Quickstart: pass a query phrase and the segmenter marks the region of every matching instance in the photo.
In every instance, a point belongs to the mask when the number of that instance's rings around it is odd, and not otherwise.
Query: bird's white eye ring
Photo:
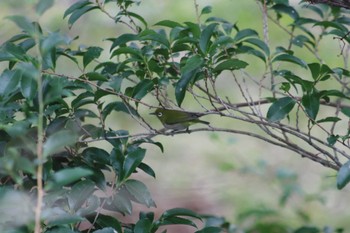
[[[160,117],[164,114],[160,113],[162,112],[158,112],[157,116]]]

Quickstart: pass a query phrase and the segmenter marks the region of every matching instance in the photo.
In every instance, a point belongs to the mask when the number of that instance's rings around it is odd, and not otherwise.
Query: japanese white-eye
[[[209,124],[209,122],[201,120],[198,118],[206,114],[203,114],[184,111],[177,110],[173,110],[167,109],[159,108],[154,112],[150,114],[155,115],[156,115],[166,129],[179,130],[187,129],[190,125],[198,123]]]

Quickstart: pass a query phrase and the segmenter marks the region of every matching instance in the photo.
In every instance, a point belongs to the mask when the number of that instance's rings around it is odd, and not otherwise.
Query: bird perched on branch
[[[187,129],[188,131],[189,126],[193,124],[200,123],[208,125],[210,124],[209,122],[201,120],[199,118],[207,114],[202,113],[197,113],[178,110],[159,108],[154,112],[150,114],[155,115],[156,115],[166,129],[178,130],[182,130]]]

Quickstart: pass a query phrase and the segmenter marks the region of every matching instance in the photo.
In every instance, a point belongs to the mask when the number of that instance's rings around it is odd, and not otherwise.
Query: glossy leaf
[[[158,26],[162,26],[172,28],[179,27],[183,27],[183,25],[175,21],[169,20],[163,20],[158,22],[154,25]]]
[[[308,93],[303,96],[301,101],[303,105],[308,116],[309,117],[313,120],[315,120],[319,110],[320,105],[320,101],[319,97],[317,93]]]
[[[195,232],[196,233],[221,233],[223,229],[219,227],[209,226],[210,227],[206,227],[200,230]]]
[[[340,118],[336,117],[328,117],[315,121],[318,123],[333,122],[337,122],[341,120]]]
[[[43,147],[43,156],[46,157],[62,150],[67,146],[73,145],[77,140],[77,135],[73,132],[70,130],[61,130],[49,136],[46,140]]]
[[[29,100],[33,100],[35,96],[37,93],[37,80],[40,74],[36,67],[31,63],[19,63],[18,67],[20,71],[21,69],[22,73],[20,84],[21,91],[24,97]]]
[[[341,110],[342,113],[346,115],[346,116],[350,118],[350,107],[342,107]]]
[[[318,228],[314,227],[304,226],[299,228],[295,231],[293,232],[295,233],[319,233],[321,232]]]
[[[349,182],[350,180],[350,160],[344,164],[342,165],[337,174],[337,188],[340,189],[344,188]]]
[[[100,213],[96,221],[96,224],[102,228],[107,227],[112,227],[114,229],[118,232],[122,232],[122,230],[121,223],[114,217],[106,215],[104,215]]]
[[[64,225],[75,224],[84,220],[84,218],[75,214],[68,213],[62,209],[60,208],[53,208],[52,211],[45,219],[46,224],[48,227],[58,225]]]
[[[113,39],[108,39],[111,40],[113,41],[112,47],[111,45],[110,51],[111,51],[116,47],[123,45],[126,45],[126,43],[137,40],[139,40],[139,36],[135,34],[131,34],[125,33],[127,34],[123,34],[118,37],[119,38]]]
[[[156,175],[154,171],[151,167],[144,163],[140,163],[138,166],[139,169],[143,171],[147,174],[155,178],[156,178]]]
[[[138,148],[138,149],[132,152],[128,153],[126,157],[125,158],[123,165],[122,172],[119,176],[117,180],[122,181],[128,178],[132,173],[136,171],[136,168],[140,165],[145,155],[146,151],[147,150]]]
[[[146,205],[148,207],[156,207],[155,203],[152,198],[150,193],[145,184],[140,181],[131,179],[128,179],[124,184],[126,189],[130,194],[136,202]]]
[[[175,88],[175,92],[176,100],[178,105],[181,106],[182,103],[188,86],[204,63],[204,62],[203,58],[198,55],[195,55],[187,60],[185,66],[181,68],[181,70],[182,74],[180,79],[177,83]]]
[[[339,138],[339,136],[337,135],[330,135],[327,139],[327,143],[332,146],[336,143]]]
[[[104,81],[102,82],[108,81],[108,78],[104,75],[100,73],[96,72],[89,72],[85,74],[84,74],[79,78],[83,79],[87,79],[91,81]]]
[[[85,68],[89,63],[95,59],[99,58],[103,49],[99,47],[93,46],[94,47],[89,47],[85,53],[84,52],[83,59],[83,64]]]
[[[208,5],[209,6],[205,6],[201,11],[200,15],[208,14],[212,12],[212,7]]]
[[[67,196],[69,205],[71,210],[77,211],[85,202],[95,189],[95,183],[90,180],[84,180],[79,182],[72,186]]]
[[[218,24],[214,23],[209,25],[202,31],[199,43],[199,46],[203,54],[206,54],[209,46],[210,46],[210,40],[215,31],[215,27],[216,28]]]
[[[243,40],[250,37],[258,37],[258,33],[255,30],[251,29],[246,29],[238,31],[234,38],[234,40],[236,43],[241,41],[242,40]]]
[[[115,233],[120,231],[117,231],[111,227],[107,227],[105,228],[93,231],[93,233]]]
[[[70,29],[76,21],[82,16],[92,10],[97,9],[98,9],[98,6],[90,6],[91,3],[87,1],[85,1],[89,3],[83,4],[85,5],[81,7],[76,9],[73,11],[72,12],[68,20],[69,25]],[[69,9],[66,11],[67,12]],[[65,14],[66,16],[66,13]]]
[[[118,101],[114,102],[112,102],[106,105],[103,109],[102,113],[103,119],[106,119],[109,114],[110,116],[110,114],[113,110],[119,112],[123,112],[129,114],[131,114],[135,116],[139,116],[138,112],[134,109],[128,106],[125,103]]]
[[[136,99],[140,100],[144,97],[154,89],[154,84],[152,80],[149,79],[145,79],[141,81],[134,87],[132,97]]]
[[[193,211],[188,209],[180,208],[175,208],[167,210],[162,214],[161,218],[167,218],[177,216],[183,216],[192,217],[197,219],[200,220],[202,219],[200,215],[199,215]]]
[[[224,70],[231,70],[244,69],[247,65],[248,67],[248,63],[245,62],[241,60],[232,58],[224,61],[219,64],[214,68],[214,72],[219,73],[220,73]]]
[[[295,20],[300,17],[299,16],[299,15],[296,10],[292,7],[287,5],[281,4],[276,4],[271,8],[273,9],[277,12],[280,13],[284,13],[288,15],[293,19]]]
[[[268,121],[273,122],[277,122],[285,118],[290,112],[293,108],[296,102],[295,100],[290,97],[283,97],[274,102],[270,107],[268,111],[267,116]]]
[[[18,89],[21,78],[21,72],[18,70],[9,70],[5,69],[0,75],[0,84],[1,82],[0,89],[0,96],[7,96],[12,94],[15,93],[16,89]]]
[[[272,62],[282,61],[287,62],[293,63],[298,65],[304,68],[307,68],[307,64],[302,60],[300,58],[293,56],[295,55],[285,54],[280,54],[273,58]]]
[[[42,15],[46,11],[53,6],[54,2],[54,0],[41,0],[36,4],[35,9],[37,13],[37,14]]]
[[[79,180],[83,177],[85,177],[93,174],[94,173],[90,170],[85,168],[78,167],[74,167],[76,168],[66,168],[61,170],[57,172],[52,175],[52,180],[50,183],[49,182],[45,188],[46,190],[58,187],[61,188],[61,187],[72,183]]]
[[[270,52],[269,48],[262,40],[255,38],[249,38],[244,41],[247,43],[249,43],[254,45],[261,49],[268,58],[270,56]]]
[[[182,225],[186,225],[191,226],[197,228],[196,224],[192,221],[188,219],[174,216],[163,219],[160,223],[160,225],[178,225],[176,224]]]
[[[132,204],[129,198],[126,197],[120,193],[114,196],[112,202],[115,208],[117,208],[117,211],[123,214],[129,214],[129,216],[132,212]]]
[[[33,23],[29,21],[26,17],[17,15],[15,16],[9,16],[5,18],[12,20],[10,21],[12,21],[20,28],[25,32],[32,36],[34,36],[36,32],[36,29]]]
[[[140,40],[144,40],[157,42],[163,45],[167,48],[170,48],[170,43],[165,36],[161,33],[157,32],[153,30],[148,29],[143,31],[138,35],[140,39]]]
[[[147,219],[142,219],[137,222],[136,222],[133,233],[148,233],[153,231],[151,231],[152,227],[152,223],[149,219],[145,218]]]

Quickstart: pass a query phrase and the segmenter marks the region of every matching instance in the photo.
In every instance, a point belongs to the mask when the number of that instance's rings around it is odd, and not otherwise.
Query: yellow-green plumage
[[[161,121],[165,128],[169,129],[178,130],[187,129],[190,125],[198,123],[209,124],[209,122],[198,119],[200,117],[204,115],[204,114],[174,110],[168,109],[158,108],[155,112],[150,114],[156,115],[160,121]]]

